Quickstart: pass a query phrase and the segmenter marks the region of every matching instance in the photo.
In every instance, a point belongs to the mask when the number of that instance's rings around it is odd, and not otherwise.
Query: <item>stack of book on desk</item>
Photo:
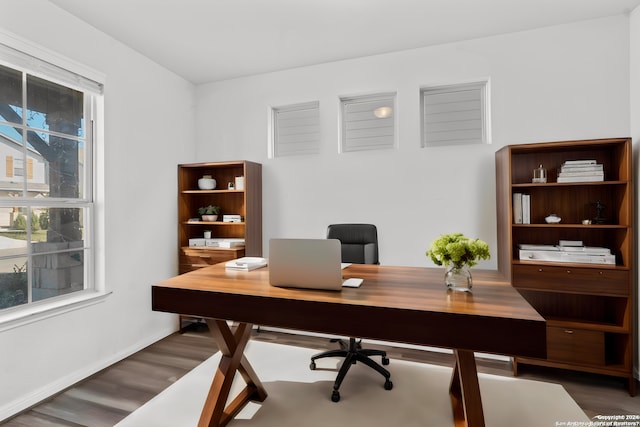
[[[233,260],[229,261],[225,263],[225,268],[231,270],[250,271],[259,268],[264,267],[268,264],[267,259],[259,257],[243,257]]]
[[[569,160],[564,162],[558,175],[557,182],[561,183],[580,182],[604,181],[604,176],[603,165],[596,162],[596,160]]]
[[[606,264],[615,265],[615,257],[608,248],[583,246],[582,244],[578,245],[541,245],[521,244],[519,247],[519,258],[521,262],[552,262],[575,263],[600,264]]]

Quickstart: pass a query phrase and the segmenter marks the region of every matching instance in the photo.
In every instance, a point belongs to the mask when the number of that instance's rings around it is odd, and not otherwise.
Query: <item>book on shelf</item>
[[[530,205],[530,195],[521,193],[513,193],[513,224],[531,224]]]
[[[514,193],[513,196],[513,223],[516,224],[522,224],[523,219],[522,206],[522,193]]]
[[[560,239],[558,245],[561,246],[567,246],[580,247],[584,246],[584,244],[582,240],[572,240]]]
[[[523,194],[522,197],[522,223],[525,224],[529,224],[531,223],[530,212],[530,195],[528,194]]]
[[[244,257],[229,261],[225,263],[225,269],[244,271],[249,271],[264,267],[267,265],[267,259],[259,257]]]
[[[565,161],[561,166],[560,172],[558,173],[557,182],[560,183],[585,182],[604,181],[604,169],[602,164],[596,162],[596,160],[575,160],[573,161]]]
[[[596,165],[580,166],[571,166],[561,165],[561,173],[569,173],[592,172],[603,172],[604,170],[602,164],[594,164]]]
[[[604,181],[604,175],[589,175],[587,176],[558,176],[557,181],[559,183],[563,183],[584,182],[597,182]]]
[[[587,159],[585,160],[568,160],[563,163],[563,165],[593,165],[598,163],[595,159]]]

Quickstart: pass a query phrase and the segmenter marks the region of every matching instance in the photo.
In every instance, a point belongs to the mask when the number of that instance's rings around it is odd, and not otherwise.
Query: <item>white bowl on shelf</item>
[[[199,189],[204,190],[211,190],[215,189],[216,185],[217,184],[215,179],[211,178],[211,176],[206,176],[206,175],[199,179],[198,180],[198,185]]]
[[[561,217],[560,217],[555,214],[548,215],[545,219],[546,222],[552,224],[556,224],[561,222]]]

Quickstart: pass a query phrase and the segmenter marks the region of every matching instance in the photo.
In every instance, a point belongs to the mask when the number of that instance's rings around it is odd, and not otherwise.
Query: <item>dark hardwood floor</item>
[[[0,424],[4,427],[41,427],[64,426],[68,427],[87,426],[93,427],[112,426],[163,390],[218,350],[210,337],[205,325],[182,334],[174,334],[160,341],[24,412]],[[520,378],[560,383],[590,418],[596,415],[640,415],[640,397],[630,397],[622,380],[614,378],[560,370],[521,366]],[[335,347],[328,339],[262,330],[253,332],[254,339],[284,344],[308,347],[321,350]],[[376,346],[387,350],[390,359],[401,359],[453,367],[453,358],[451,354],[403,348]],[[493,359],[477,358],[479,372],[508,376],[512,376],[510,363]]]

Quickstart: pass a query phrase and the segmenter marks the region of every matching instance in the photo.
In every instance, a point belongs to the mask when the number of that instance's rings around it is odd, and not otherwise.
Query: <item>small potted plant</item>
[[[220,206],[207,205],[209,206],[201,207],[198,209],[198,213],[201,215],[202,221],[208,222],[212,222],[217,221],[218,215],[220,211]]]
[[[489,247],[487,243],[479,239],[469,239],[459,232],[442,235],[431,243],[430,247],[426,254],[437,265],[444,265],[447,269],[445,275],[445,284],[449,289],[467,291],[471,290],[472,284],[471,274],[469,268],[477,264],[477,259],[490,259]]]

